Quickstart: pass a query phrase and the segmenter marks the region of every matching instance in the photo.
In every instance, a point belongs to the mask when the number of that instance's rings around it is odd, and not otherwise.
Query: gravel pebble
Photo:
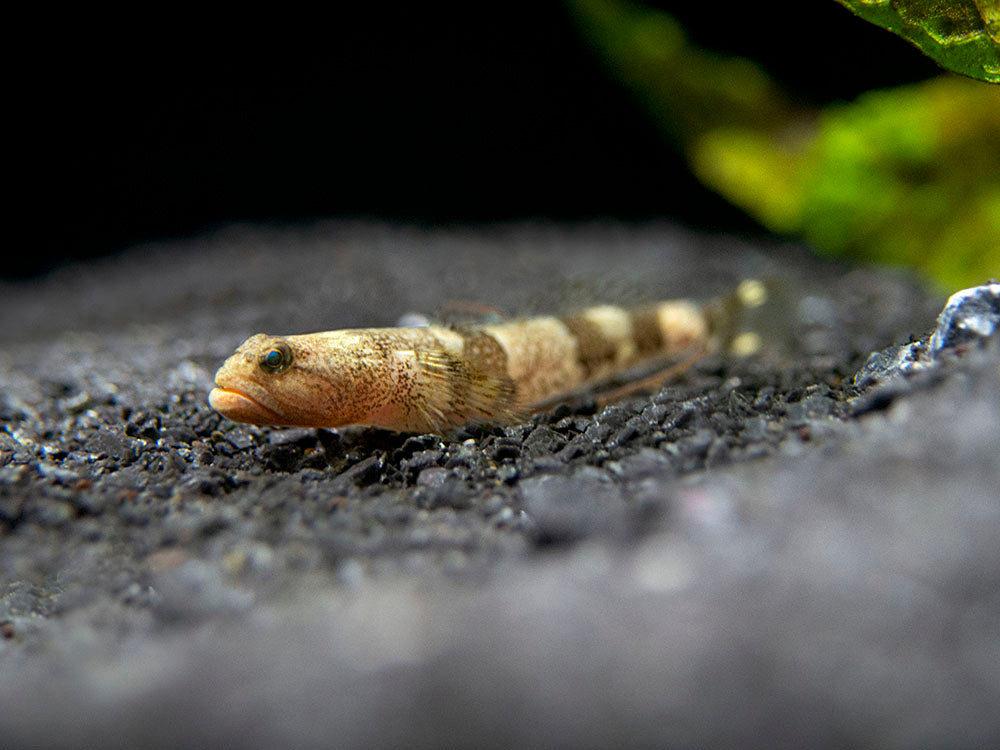
[[[540,543],[545,544],[569,542],[595,533],[608,531],[620,523],[625,507],[625,501],[621,491],[606,472],[593,467],[583,467],[569,475],[545,475],[527,478],[520,483],[522,507],[538,530]]]

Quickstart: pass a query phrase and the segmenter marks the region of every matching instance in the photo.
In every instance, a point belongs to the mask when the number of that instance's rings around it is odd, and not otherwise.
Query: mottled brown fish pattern
[[[651,359],[710,348],[718,338],[718,327],[708,306],[680,299],[631,309],[609,305],[592,307],[567,317],[544,316],[462,328],[441,326],[353,329],[284,336],[257,334],[247,339],[217,372],[209,400],[211,406],[230,419],[253,424],[332,428],[350,425],[367,425],[405,432],[438,432],[470,423],[511,423],[523,418],[533,406]]]

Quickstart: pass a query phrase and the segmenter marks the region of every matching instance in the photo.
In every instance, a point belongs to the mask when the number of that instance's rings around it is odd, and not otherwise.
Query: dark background
[[[320,217],[376,217],[430,224],[540,217],[568,220],[613,217],[629,220],[666,216],[706,229],[753,233],[756,225],[696,182],[625,90],[588,47],[561,3],[541,2],[495,6],[445,4],[325,11],[330,16],[201,18],[59,17],[10,26],[21,45],[8,72],[7,113],[15,134],[8,143],[9,185],[15,195],[12,218],[21,240],[7,253],[0,276],[31,276],[73,258],[112,253],[144,240],[189,235],[229,221],[297,221]],[[854,17],[833,1],[733,2],[654,4],[672,11],[701,46],[754,58],[793,92],[813,103],[852,98],[866,89],[924,79],[938,70],[907,43]]]

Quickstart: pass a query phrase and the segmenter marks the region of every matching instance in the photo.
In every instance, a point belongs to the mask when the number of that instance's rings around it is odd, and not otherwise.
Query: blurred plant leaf
[[[815,111],[796,106],[762,70],[748,61],[706,53],[688,42],[678,24],[666,13],[619,0],[569,0],[584,34],[598,48],[613,71],[631,87],[670,139],[680,148],[701,180],[776,232],[801,234],[817,249],[870,261],[913,265],[948,287],[976,284],[1000,274],[1000,87],[948,75],[907,87],[869,92],[852,103],[834,105]]]
[[[852,103],[824,108],[813,131],[803,140],[786,139],[740,128],[717,128],[700,138],[691,153],[693,168],[702,180],[776,231],[801,233],[813,246],[836,254],[919,267],[949,287],[978,283],[1000,273],[1000,110],[1000,91],[983,84],[954,77],[943,77],[912,86],[869,92]]]
[[[891,31],[908,40],[943,67],[970,77],[994,83],[1000,82],[1000,0],[836,0],[862,18]]]
[[[792,106],[785,94],[761,68],[749,60],[712,54],[698,49],[689,42],[680,25],[667,13],[620,0],[567,0],[584,35],[618,76],[650,110],[667,136],[684,148],[692,136],[718,126],[733,125],[765,129],[778,125],[791,114]]]

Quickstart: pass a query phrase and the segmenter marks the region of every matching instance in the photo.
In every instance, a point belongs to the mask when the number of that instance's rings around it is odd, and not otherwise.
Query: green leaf
[[[794,139],[742,128],[718,128],[702,136],[692,150],[692,166],[701,179],[775,231],[800,233],[816,248],[833,254],[920,268],[948,287],[972,284],[1000,275],[1000,139],[1000,90],[979,82],[948,76],[905,87],[868,92],[852,103],[825,107],[813,129]]]
[[[1000,0],[837,0],[860,17],[895,33],[913,43],[925,54],[947,69],[976,79],[994,83],[1000,82]]]
[[[793,102],[764,71],[749,61],[707,52],[690,43],[678,23],[666,13],[621,0],[567,0],[583,32],[617,76],[632,89],[702,181],[774,231],[803,236],[818,250],[871,262],[906,264],[921,270],[948,288],[972,285],[1000,274],[1000,87],[951,75],[910,86],[869,92],[853,102],[814,109]]]
[[[683,148],[689,144],[692,137],[715,127],[733,125],[767,128],[788,114],[791,107],[786,96],[764,70],[749,60],[709,53],[691,44],[679,23],[667,13],[634,3],[611,0],[568,0],[568,5],[583,33],[619,77],[649,110],[666,136]]]

